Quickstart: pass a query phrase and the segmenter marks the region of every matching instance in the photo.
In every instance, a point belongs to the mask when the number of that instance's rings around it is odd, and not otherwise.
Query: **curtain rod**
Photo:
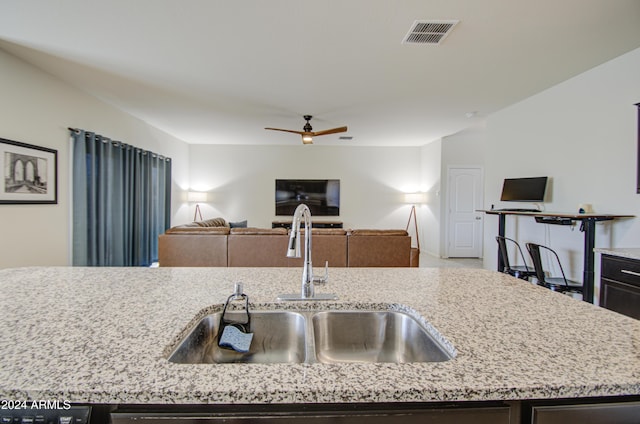
[[[143,152],[143,154],[148,154],[146,153],[152,154],[155,158],[156,156],[158,157],[162,160],[166,160],[168,162],[172,161],[170,157],[158,154],[144,149],[127,144],[123,142],[112,140],[108,140],[112,142],[110,143],[116,144],[121,146],[139,150]],[[82,131],[76,128],[68,127],[68,130],[78,133]]]

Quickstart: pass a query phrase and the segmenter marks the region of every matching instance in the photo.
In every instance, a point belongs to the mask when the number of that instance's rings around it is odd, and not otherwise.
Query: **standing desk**
[[[498,215],[499,219],[498,235],[505,237],[505,231],[506,215],[530,216],[536,218],[536,222],[550,224],[559,224],[572,223],[576,221],[581,221],[581,226],[580,231],[584,232],[583,275],[583,300],[593,304],[594,292],[594,258],[595,236],[595,226],[596,222],[613,220],[619,218],[630,218],[634,215],[619,215],[587,213],[581,214],[546,212],[538,212],[503,210],[480,210],[489,215]],[[504,268],[501,257],[498,253],[498,271],[502,272]]]

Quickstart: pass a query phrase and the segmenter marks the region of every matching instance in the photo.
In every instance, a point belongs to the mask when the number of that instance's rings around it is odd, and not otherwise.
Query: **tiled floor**
[[[420,255],[420,261],[419,263],[420,267],[462,268],[483,268],[483,260],[479,258],[450,258],[446,259],[433,256],[423,252]]]

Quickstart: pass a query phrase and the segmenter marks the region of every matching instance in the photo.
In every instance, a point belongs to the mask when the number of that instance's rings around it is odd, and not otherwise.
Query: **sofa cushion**
[[[389,236],[407,236],[408,232],[404,230],[386,229],[357,229],[355,230],[349,230],[347,235],[354,236],[376,236],[380,235]]]
[[[410,266],[411,253],[411,239],[406,231],[402,230],[354,230],[348,238],[348,267],[406,267]]]
[[[230,222],[229,221],[229,226],[232,228],[247,228],[248,226],[248,221],[246,220],[242,220],[244,221]]]
[[[200,232],[188,233],[179,232],[159,235],[158,240],[159,267],[227,267],[227,234],[218,234],[208,231],[198,231]]]
[[[327,261],[330,267],[347,267],[347,236],[344,230],[335,231],[335,229],[318,229],[321,230],[330,230],[328,231],[317,231],[313,228],[312,235],[312,262],[315,267],[323,267]],[[302,267],[304,259],[302,251],[301,258],[288,258],[288,266],[293,267]]]
[[[287,259],[286,255],[288,243],[288,238],[286,229],[233,228],[228,238],[228,266],[233,267],[287,267]]]
[[[230,234],[239,235],[287,235],[289,231],[285,228],[258,228],[251,227],[247,228],[231,228]]]

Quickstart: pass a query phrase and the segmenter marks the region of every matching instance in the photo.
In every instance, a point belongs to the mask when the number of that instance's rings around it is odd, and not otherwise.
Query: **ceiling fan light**
[[[302,138],[303,141],[307,142],[311,142],[312,140],[312,136],[310,135],[303,135]]]

